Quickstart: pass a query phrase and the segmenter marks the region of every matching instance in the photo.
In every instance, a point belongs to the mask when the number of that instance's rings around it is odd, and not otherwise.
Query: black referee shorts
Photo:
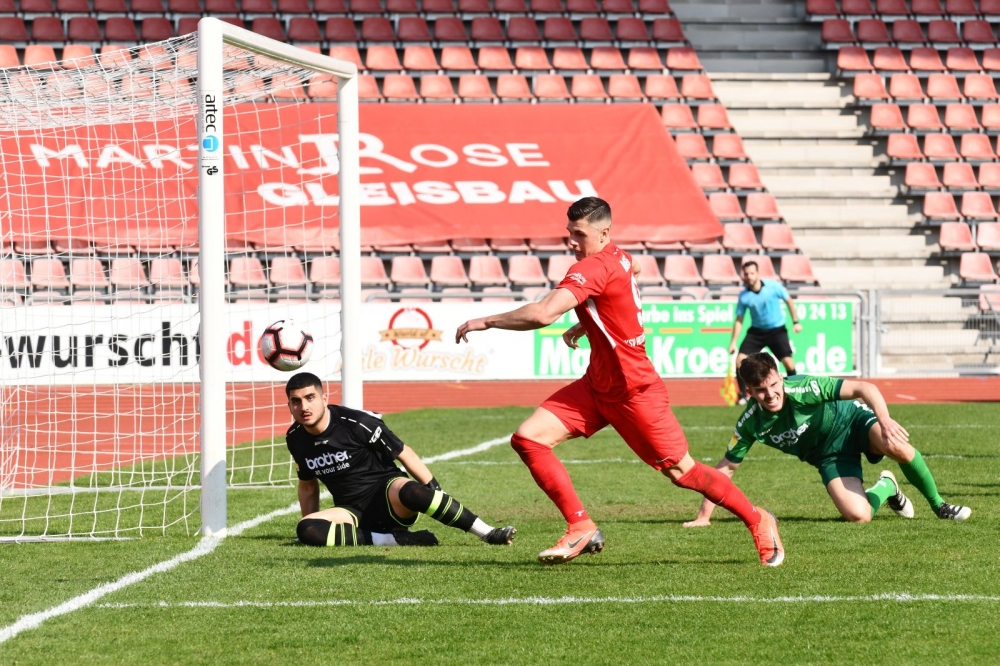
[[[792,356],[793,354],[787,330],[784,326],[768,329],[762,329],[754,327],[749,328],[746,336],[740,346],[739,353],[747,355],[756,353],[761,351],[766,347],[779,359]]]

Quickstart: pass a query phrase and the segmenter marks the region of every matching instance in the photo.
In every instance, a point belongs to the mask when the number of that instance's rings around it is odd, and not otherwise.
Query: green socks
[[[871,507],[871,511],[873,519],[879,509],[886,501],[889,498],[896,494],[897,490],[896,486],[887,478],[882,478],[872,488],[868,489],[865,493]]]
[[[911,463],[899,463],[900,468],[906,478],[927,500],[935,514],[944,501],[938,492],[933,476],[925,463],[919,450],[915,450],[915,455]]]

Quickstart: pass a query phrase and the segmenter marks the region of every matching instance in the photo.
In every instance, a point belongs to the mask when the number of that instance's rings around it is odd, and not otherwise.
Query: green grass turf
[[[1000,532],[1000,457],[995,436],[1000,404],[893,406],[892,411],[924,453],[946,500],[973,506],[973,519],[961,524],[940,521],[904,480],[918,515],[908,522],[885,510],[868,526],[840,522],[813,468],[758,444],[734,478],[751,499],[778,514],[787,553],[785,565],[774,570],[760,567],[747,530],[719,509],[711,527],[686,531],[680,523],[694,516],[700,499],[642,465],[612,431],[558,448],[584,501],[608,538],[606,551],[559,567],[542,567],[534,558],[563,532],[562,521],[507,445],[431,466],[446,489],[492,524],[514,523],[520,529],[513,547],[492,547],[423,517],[417,527],[434,529],[443,545],[429,549],[314,549],[292,543],[296,515],[277,518],[223,543],[214,553],[100,599],[98,604],[46,622],[0,645],[0,663],[359,663],[735,663],[997,663],[1000,600],[760,602],[764,599],[804,596],[849,597],[892,593],[1000,596],[997,537]],[[124,542],[0,545],[0,627],[194,547],[194,537],[166,536]],[[388,417],[388,424],[425,457],[470,446],[509,433],[530,409],[414,411]],[[722,408],[677,408],[695,457],[714,463],[723,452],[738,411]],[[231,525],[293,503],[293,489],[232,490],[228,510]],[[184,607],[177,604],[202,601],[258,604],[239,607]],[[888,466],[864,465],[869,484]],[[459,602],[506,599],[521,603],[475,604]],[[564,603],[526,603],[531,598],[564,599]],[[407,599],[423,603],[372,604]],[[288,605],[348,601],[343,605]],[[687,595],[698,601],[663,599]]]

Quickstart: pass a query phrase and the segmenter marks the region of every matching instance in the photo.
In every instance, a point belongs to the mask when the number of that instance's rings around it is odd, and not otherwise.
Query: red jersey
[[[632,268],[632,256],[610,243],[601,252],[583,259],[573,265],[557,288],[567,289],[576,296],[578,303],[575,311],[587,334],[591,349],[590,361],[585,376],[593,391],[600,399],[609,401],[628,399],[637,389],[661,381],[646,353],[641,301]]]

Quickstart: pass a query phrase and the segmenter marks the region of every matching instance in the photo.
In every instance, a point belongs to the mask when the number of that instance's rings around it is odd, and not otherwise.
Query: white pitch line
[[[218,537],[203,537],[193,549],[138,572],[130,573],[115,581],[103,584],[85,593],[44,611],[23,616],[11,625],[0,629],[0,645],[27,630],[36,628],[49,619],[70,613],[94,604],[98,600],[107,595],[144,580],[154,574],[168,571],[182,564],[212,553],[223,540]],[[234,537],[267,521],[300,510],[297,502],[289,506],[264,514],[234,526],[228,530],[228,536]],[[509,441],[510,435],[487,441],[470,448],[452,451],[423,459],[428,463],[477,453]]]
[[[783,596],[775,597],[660,595],[637,597],[580,597],[574,596],[483,599],[428,599],[406,598],[367,601],[358,600],[274,601],[237,601],[233,602],[201,601],[100,604],[96,608],[107,609],[156,608],[218,608],[225,609],[242,608],[329,607],[352,606],[475,605],[494,606],[527,605],[618,604],[672,603],[773,604],[884,602],[902,603],[925,602],[1000,602],[1000,596],[991,595],[883,593],[870,595],[846,596]]]

